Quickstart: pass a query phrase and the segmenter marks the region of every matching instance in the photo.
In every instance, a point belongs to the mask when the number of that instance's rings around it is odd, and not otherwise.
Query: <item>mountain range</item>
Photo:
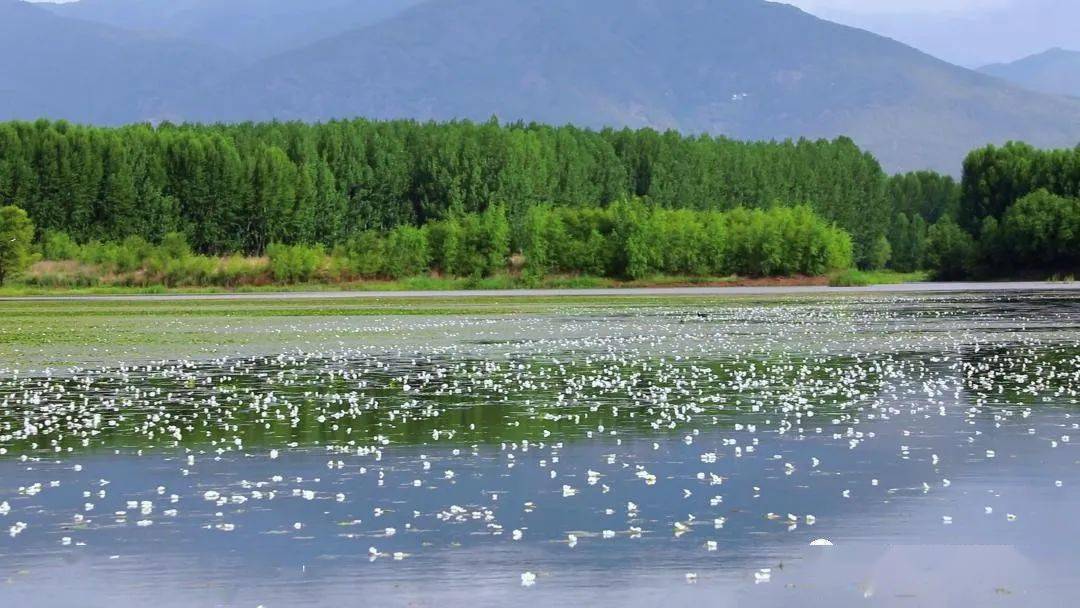
[[[173,99],[185,88],[218,81],[236,67],[236,63],[221,53],[192,42],[170,36],[125,30],[101,24],[57,17],[39,6],[13,0],[0,0],[0,119],[64,118],[74,121],[111,124],[139,120],[181,119],[183,115],[170,113]]]
[[[45,6],[0,0],[0,53],[15,60],[0,62],[0,119],[48,117],[107,124],[146,120],[225,120],[378,118],[527,120],[597,127],[651,127],[752,139],[850,136],[892,171],[930,168],[956,173],[966,152],[980,145],[1019,139],[1044,147],[1074,147],[1080,140],[1080,99],[1029,90],[992,75],[954,66],[885,37],[826,21],[788,5],[757,0],[316,0],[300,3],[277,0],[221,2],[213,0],[83,0],[74,4]]]
[[[980,68],[981,72],[995,76],[1035,91],[1059,95],[1067,95],[1080,98],[1080,52],[1058,48],[1054,48],[1045,52],[1030,56],[1013,62],[988,65]]]
[[[243,60],[258,59],[383,20],[420,1],[419,0],[80,0],[75,2],[45,3],[39,5],[59,16],[86,20],[131,30],[162,33],[226,51]]]

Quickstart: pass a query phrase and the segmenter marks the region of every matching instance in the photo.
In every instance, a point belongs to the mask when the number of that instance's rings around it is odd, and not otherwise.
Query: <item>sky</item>
[[[823,18],[872,31],[906,43],[945,60],[968,67],[976,67],[990,63],[1009,61],[1057,47],[1080,51],[1080,0],[782,0]]]

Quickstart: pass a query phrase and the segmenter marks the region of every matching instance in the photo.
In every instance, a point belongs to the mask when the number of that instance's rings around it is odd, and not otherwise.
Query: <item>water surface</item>
[[[32,357],[0,362],[0,605],[69,606],[501,606],[513,603],[632,606],[749,605],[1065,605],[1080,595],[1077,450],[1080,373],[1080,297],[1064,293],[836,297],[775,303],[703,300],[634,307],[572,306],[510,314],[232,318],[222,330],[250,338],[205,348],[125,346],[123,361],[74,346],[72,365],[52,366]],[[198,333],[221,318],[178,319],[167,331]]]

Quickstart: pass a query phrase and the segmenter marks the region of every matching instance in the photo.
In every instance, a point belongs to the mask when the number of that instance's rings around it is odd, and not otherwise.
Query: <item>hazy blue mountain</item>
[[[198,86],[206,79],[215,79],[236,67],[224,53],[210,51],[183,41],[124,30],[84,21],[59,17],[37,5],[11,0],[0,0],[0,94],[0,120],[13,119],[60,118],[76,121],[109,124],[139,120],[177,118],[165,109],[176,96],[178,89]]]
[[[877,155],[888,169],[934,168],[955,172],[971,147],[1019,138],[1040,146],[1075,146],[1080,140],[1080,100],[1033,92],[980,73],[950,65],[890,39],[819,19],[790,6],[757,0],[497,0],[252,0],[87,0],[60,8],[0,0],[0,51],[7,60],[0,65],[0,118],[50,117],[108,123],[167,118],[196,120],[323,119],[338,117],[531,120],[592,126],[647,126],[754,139],[847,135]],[[249,64],[220,49],[232,47],[249,57],[278,47],[281,52]],[[292,43],[373,20],[377,21],[289,50]],[[122,29],[90,20],[123,25]]]
[[[127,29],[163,33],[227,50],[238,57],[257,58],[295,48],[357,27],[376,23],[422,0],[80,0],[76,2],[44,5],[57,14],[103,23]]]
[[[957,65],[975,67],[997,62],[1004,62],[1051,47],[1080,48],[1080,3],[1075,0],[942,0],[937,10],[928,8],[933,4],[926,0],[896,0],[887,3],[880,0],[791,0],[792,4],[803,5],[822,18],[874,32],[897,40]]]
[[[849,135],[876,154],[889,169],[935,168],[955,171],[971,147],[1020,138],[1041,146],[1073,146],[1080,142],[1080,101],[1034,93],[938,60],[890,39],[821,20],[788,5],[748,0],[432,0],[371,27],[358,29],[266,60],[230,78],[227,86],[201,98],[211,103],[194,104],[201,118],[316,119],[356,116],[433,119],[498,117],[595,126],[610,125],[649,126],[754,138]]]
[[[1057,48],[1009,63],[994,64],[983,67],[980,71],[1003,79],[1026,88],[1047,93],[1080,97],[1080,52]]]

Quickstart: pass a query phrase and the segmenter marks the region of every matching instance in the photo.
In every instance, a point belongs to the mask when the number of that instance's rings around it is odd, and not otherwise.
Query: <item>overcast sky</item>
[[[824,18],[869,30],[904,42],[948,61],[971,67],[999,61],[1009,61],[1057,46],[1080,51],[1080,0],[783,0]]]

